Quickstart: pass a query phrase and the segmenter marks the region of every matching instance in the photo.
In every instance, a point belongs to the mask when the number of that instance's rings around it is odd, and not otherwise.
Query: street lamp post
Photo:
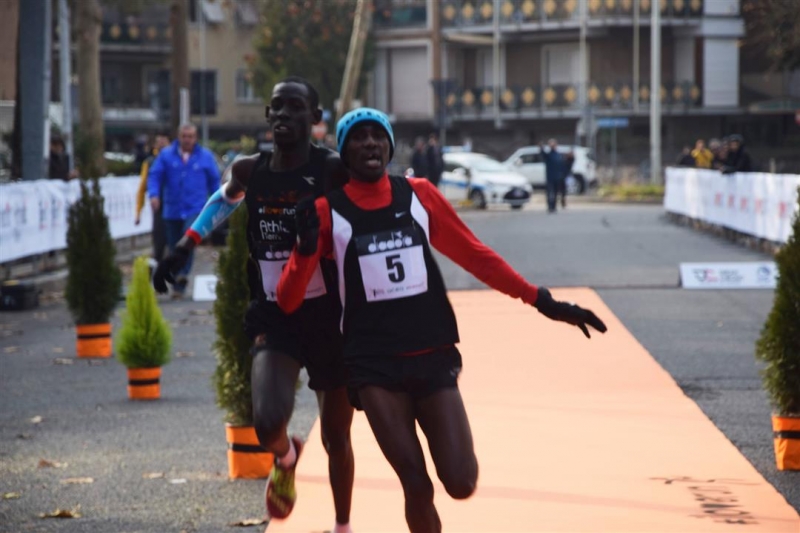
[[[650,137],[651,159],[651,182],[658,185],[661,181],[661,54],[660,6],[658,2],[654,2],[651,8],[651,81],[650,104]]]

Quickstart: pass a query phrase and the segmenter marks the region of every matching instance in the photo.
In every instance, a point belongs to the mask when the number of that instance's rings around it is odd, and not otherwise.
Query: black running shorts
[[[462,368],[462,359],[459,351],[454,345],[418,355],[399,355],[362,358],[347,363],[348,378],[347,383],[350,402],[357,410],[363,410],[358,393],[361,388],[368,385],[378,386],[391,391],[408,393],[416,401],[442,389],[457,387],[458,378]]]

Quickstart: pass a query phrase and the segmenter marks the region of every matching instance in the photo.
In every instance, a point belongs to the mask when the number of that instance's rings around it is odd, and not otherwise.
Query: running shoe
[[[282,468],[277,460],[272,470],[270,478],[267,483],[265,499],[267,510],[271,518],[280,519],[284,519],[288,517],[292,511],[296,500],[295,479],[295,470],[300,457],[303,446],[303,442],[297,437],[291,437],[296,450],[296,457],[294,465],[288,468]]]

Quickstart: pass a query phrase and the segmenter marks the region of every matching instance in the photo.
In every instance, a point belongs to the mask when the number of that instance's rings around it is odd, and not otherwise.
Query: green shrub
[[[77,325],[108,323],[120,296],[122,281],[121,273],[115,261],[116,251],[115,245],[110,233],[108,219],[104,212],[104,199],[101,194],[98,179],[91,179],[91,188],[84,179],[80,181],[81,196],[68,210],[67,248],[66,253],[68,272],[65,293],[67,305]]]
[[[800,414],[800,210],[794,218],[792,235],[776,256],[776,262],[778,270],[778,280],[773,307],[766,321],[756,346],[756,357],[766,364],[761,372],[764,386],[778,414]],[[798,203],[800,206],[800,188],[798,188]]]
[[[135,162],[131,162],[108,159],[106,159],[106,175],[121,176],[130,176],[136,174],[135,169]]]
[[[242,208],[234,212],[229,220],[229,230],[226,247],[220,253],[217,269],[216,299],[213,308],[216,319],[216,339],[213,348],[218,365],[213,376],[217,405],[226,411],[225,421],[233,425],[241,426],[252,425],[253,421],[251,390],[251,372],[252,356],[250,352],[250,342],[243,329],[244,316],[250,299],[250,294],[247,276],[248,249],[246,237],[247,210]]]
[[[126,300],[126,310],[122,318],[122,324],[116,343],[116,354],[119,361],[128,368],[151,368],[163,366],[169,362],[172,339],[171,330],[158,305],[155,292],[151,284],[148,258],[142,255],[134,261],[132,281]]]

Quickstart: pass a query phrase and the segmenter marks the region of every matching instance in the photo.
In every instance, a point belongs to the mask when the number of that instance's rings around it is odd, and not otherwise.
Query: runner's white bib
[[[396,299],[408,297],[427,292],[428,288],[428,275],[420,235],[410,227],[401,230],[380,232],[356,237],[356,246],[363,285],[367,302]]]
[[[291,252],[290,250],[282,250],[271,248],[264,252],[263,256],[259,258],[258,262],[260,267],[262,283],[265,295],[267,300],[277,302],[277,288],[283,269],[288,262]],[[326,294],[326,287],[319,262],[315,268],[314,272],[306,290],[305,299],[312,299]]]

